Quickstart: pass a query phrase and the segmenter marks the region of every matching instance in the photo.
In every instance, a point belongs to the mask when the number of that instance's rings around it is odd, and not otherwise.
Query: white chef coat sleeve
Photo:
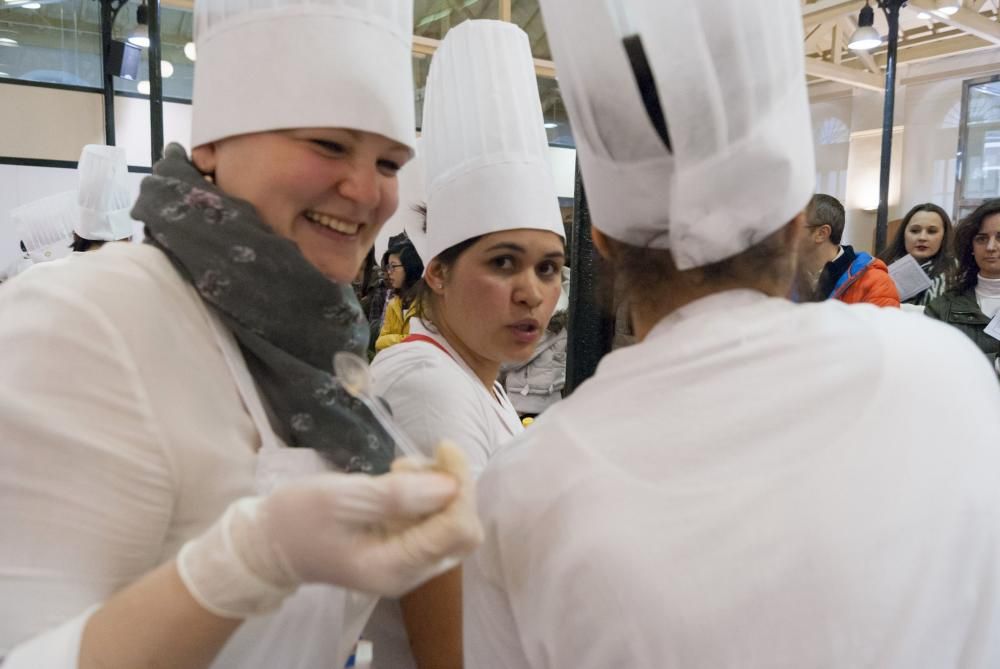
[[[147,399],[137,366],[119,326],[65,281],[36,281],[28,275],[0,289],[0,351],[0,421],[3,437],[0,441],[0,655],[36,636],[39,643],[65,644],[81,637],[68,631],[77,621],[47,637],[38,636],[76,618],[159,564],[173,505],[173,473],[160,437],[161,432]],[[43,665],[51,669],[73,666],[52,662]],[[76,656],[53,647],[53,653],[62,657]]]
[[[41,667],[56,669],[76,669],[79,663],[79,652],[83,631],[89,618],[98,607],[88,608],[84,613],[17,646],[5,657],[0,657],[0,666],[4,669],[37,669]]]
[[[467,457],[472,475],[477,478],[487,464],[490,452],[490,418],[485,412],[482,404],[472,392],[465,372],[428,345],[410,343],[399,346],[419,346],[421,358],[404,365],[378,365],[375,369],[375,391],[390,405],[394,419],[428,457],[433,457],[434,449],[442,439],[449,439],[463,449]]]
[[[477,483],[478,506],[485,533],[485,543],[463,563],[463,641],[465,665],[479,669],[527,669],[532,666],[523,649],[505,577],[501,541],[503,534],[501,527],[502,512],[517,503],[502,491],[503,469],[494,462]]]

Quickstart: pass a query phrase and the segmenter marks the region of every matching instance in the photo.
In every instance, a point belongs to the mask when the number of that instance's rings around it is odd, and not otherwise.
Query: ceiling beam
[[[956,27],[967,33],[996,44],[1000,44],[1000,24],[972,10],[962,7],[953,15],[934,14],[937,21]],[[929,12],[935,11],[935,3],[931,0],[909,0],[910,5],[914,8]]]
[[[824,61],[817,58],[807,57],[805,61],[805,70],[806,74],[824,79],[846,84],[856,87],[879,92],[884,91],[884,83],[881,77],[875,74]]]
[[[864,0],[820,0],[820,1],[804,7],[802,13],[804,25],[808,26],[835,20],[842,16],[857,13],[864,4]]]

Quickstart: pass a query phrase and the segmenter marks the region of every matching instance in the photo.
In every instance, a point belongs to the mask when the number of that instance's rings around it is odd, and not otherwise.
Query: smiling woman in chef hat
[[[497,379],[501,363],[530,359],[559,299],[561,270],[564,262],[564,230],[549,164],[542,112],[528,39],[518,26],[498,21],[466,21],[448,32],[434,56],[427,79],[422,142],[427,195],[425,220],[410,221],[406,231],[426,266],[417,309],[419,317],[411,320],[409,338],[377,355],[372,368],[377,392],[388,401],[400,424],[427,453],[442,436],[453,440],[464,448],[475,476],[501,444],[523,431],[518,416]],[[407,597],[402,604],[412,647],[420,666],[452,666],[461,658],[458,576],[450,573]],[[397,658],[385,666],[411,666],[413,658]]]
[[[122,667],[305,668],[342,666],[378,594],[399,595],[456,562],[480,538],[461,450],[441,448],[431,466],[444,472],[388,472],[394,445],[363,408],[344,392],[330,370],[335,351],[365,352],[368,331],[350,284],[397,200],[396,171],[411,158],[415,142],[411,55],[412,3],[404,0],[198,0],[194,12],[198,60],[192,112],[192,158],[173,143],[145,182],[131,215],[145,224],[148,244],[113,244],[47,272],[47,281],[17,281],[0,292],[0,311],[18,315],[0,322],[0,347],[18,353],[0,358],[0,526],[11,540],[0,542],[0,656],[7,654],[3,669]]]
[[[1000,656],[995,610],[1000,597],[1000,507],[995,475],[1000,468],[1000,388],[976,348],[946,329],[897,313],[842,304],[795,305],[786,299],[815,174],[804,63],[801,3],[796,0],[541,0],[543,17],[576,141],[597,248],[623,275],[638,343],[606,355],[593,377],[494,458],[478,483],[486,542],[464,565],[466,665],[478,669],[561,667],[702,668],[992,666]],[[927,388],[946,387],[962,377],[962,393],[948,393],[947,421],[928,422],[923,415]]]

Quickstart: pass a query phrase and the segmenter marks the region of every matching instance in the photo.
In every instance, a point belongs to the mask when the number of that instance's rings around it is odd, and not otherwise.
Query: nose
[[[533,310],[543,302],[544,296],[541,283],[537,276],[532,272],[527,272],[522,274],[514,290],[513,299],[515,303],[524,305]]]
[[[338,184],[338,191],[341,196],[357,204],[367,212],[377,209],[381,201],[382,195],[382,176],[374,164],[369,165],[356,163],[351,166],[348,172]]]
[[[987,246],[987,250],[997,250],[1000,246],[1000,239],[997,239],[1000,235],[995,234],[988,236]]]

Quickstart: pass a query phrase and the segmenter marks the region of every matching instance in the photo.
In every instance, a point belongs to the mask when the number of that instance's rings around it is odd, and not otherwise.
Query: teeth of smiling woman
[[[359,224],[345,222],[324,214],[317,212],[309,211],[305,213],[305,217],[312,222],[319,224],[341,233],[348,235],[352,235],[356,234],[360,226]]]

